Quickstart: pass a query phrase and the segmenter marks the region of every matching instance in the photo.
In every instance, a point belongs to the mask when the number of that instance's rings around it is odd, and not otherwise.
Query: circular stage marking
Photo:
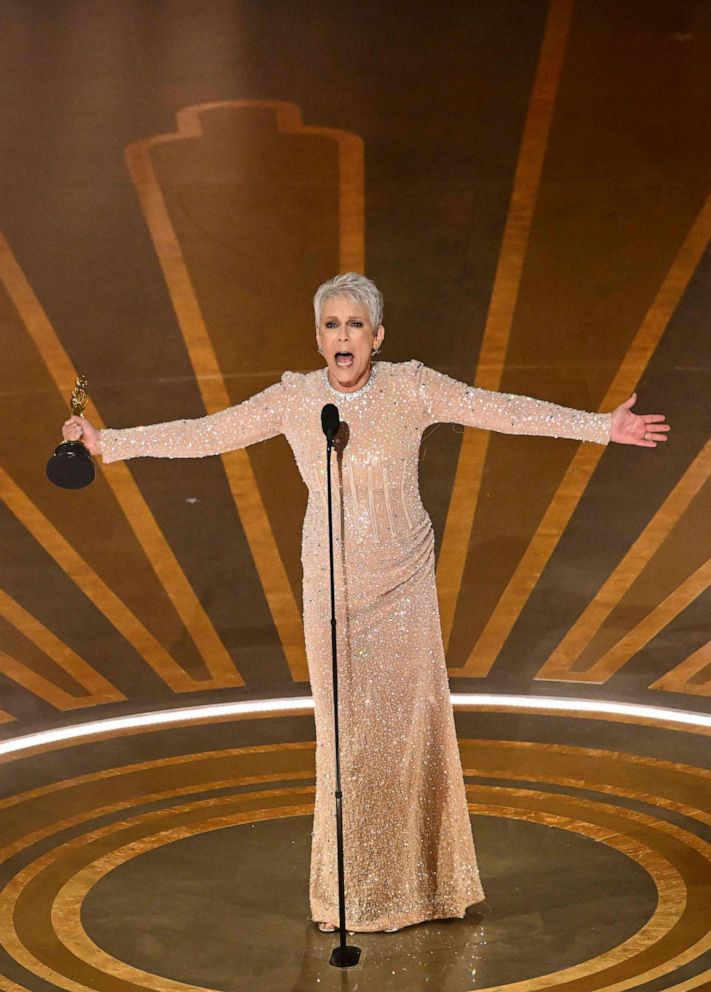
[[[219,796],[148,812],[86,832],[41,856],[19,872],[2,892],[0,929],[8,950],[30,971],[74,991],[103,988],[102,981],[131,981],[152,989],[193,988],[131,967],[103,952],[85,932],[80,919],[80,903],[100,878],[125,861],[178,838],[241,823],[288,816],[307,815],[311,810],[312,788],[304,785]],[[595,987],[621,989],[674,969],[703,950],[703,912],[686,894],[705,860],[708,874],[708,846],[696,836],[674,824],[625,808],[574,795],[505,786],[468,786],[473,812],[548,824],[605,842],[641,864],[657,885],[661,900],[653,917],[631,938],[606,953],[567,970],[505,986],[510,989],[549,989],[595,971],[627,969],[627,976]],[[104,785],[108,771],[26,793],[24,801],[46,803],[53,790],[65,803],[75,789],[94,799],[93,810],[58,819],[11,848],[18,853],[42,836],[106,813],[180,794],[313,776],[313,744],[268,745],[151,762],[113,771],[114,781],[136,789],[134,797],[108,805],[96,804],[98,780]],[[596,789],[591,772],[626,766],[628,782],[631,763],[646,770],[645,792],[635,793],[613,785],[616,794],[650,799],[654,775],[698,775],[701,769],[596,750],[520,742],[465,741],[461,743],[465,768],[476,753],[478,776],[513,776],[511,755],[520,755],[515,777],[523,779],[522,766],[536,768],[535,778],[562,785]],[[654,967],[644,967],[645,950],[658,952],[669,934],[677,941],[680,926],[686,941]],[[23,802],[22,795],[0,804],[0,826],[3,813]],[[168,788],[178,765],[185,785]],[[666,806],[680,808],[684,805],[665,796]],[[634,955],[642,969],[628,970]],[[87,968],[93,975],[87,984]]]
[[[236,720],[312,714],[314,709],[313,697],[307,696],[290,697],[217,703],[125,715],[45,730],[0,741],[0,763],[30,752],[40,752],[71,746],[86,739],[101,740],[117,735],[129,735],[151,729],[156,730],[195,724]],[[711,736],[711,714],[620,701],[478,692],[474,693],[449,693],[455,711],[489,711],[511,713],[525,713],[611,721],[662,728]]]

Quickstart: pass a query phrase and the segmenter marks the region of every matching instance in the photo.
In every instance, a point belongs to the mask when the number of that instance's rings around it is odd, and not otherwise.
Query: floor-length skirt
[[[485,898],[477,867],[450,698],[435,585],[433,532],[427,516],[410,535],[406,546],[349,542],[346,556],[339,538],[336,543],[336,578],[339,716],[345,866],[346,924],[351,931],[374,931],[432,919],[463,916],[466,907]],[[327,544],[320,519],[306,516],[303,545],[305,636],[316,723],[316,794],[311,856],[310,899],[312,919],[338,924],[338,898],[335,813],[335,758]]]

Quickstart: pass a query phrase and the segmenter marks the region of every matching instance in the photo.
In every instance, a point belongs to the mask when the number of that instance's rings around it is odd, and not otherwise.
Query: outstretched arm
[[[200,418],[179,420],[157,424],[124,429],[108,429],[97,430],[83,417],[72,416],[62,427],[65,440],[82,440],[92,455],[101,454],[104,463],[140,456],[163,457],[203,457],[241,448],[281,433],[284,402],[283,386],[280,381],[239,404]]]
[[[658,440],[665,440],[669,426],[663,423],[664,415],[637,416],[629,411],[636,400],[636,394],[614,411],[606,413],[588,412],[525,396],[476,388],[416,363],[420,398],[423,405],[425,423],[449,422],[507,433],[564,437],[604,444],[610,441],[654,447]]]

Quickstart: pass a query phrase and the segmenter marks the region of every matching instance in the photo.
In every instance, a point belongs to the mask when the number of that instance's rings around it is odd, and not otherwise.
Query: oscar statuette
[[[46,467],[47,478],[56,485],[66,489],[79,489],[87,486],[95,479],[95,468],[90,453],[81,440],[65,441],[56,448]],[[88,398],[86,391],[87,380],[85,376],[78,375],[70,400],[71,415],[83,416]]]

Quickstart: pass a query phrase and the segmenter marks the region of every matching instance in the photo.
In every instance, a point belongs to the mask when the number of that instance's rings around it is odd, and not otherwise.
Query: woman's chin
[[[341,366],[333,364],[329,366],[330,375],[333,383],[345,389],[354,388],[361,384],[366,370],[357,368],[353,366]]]

